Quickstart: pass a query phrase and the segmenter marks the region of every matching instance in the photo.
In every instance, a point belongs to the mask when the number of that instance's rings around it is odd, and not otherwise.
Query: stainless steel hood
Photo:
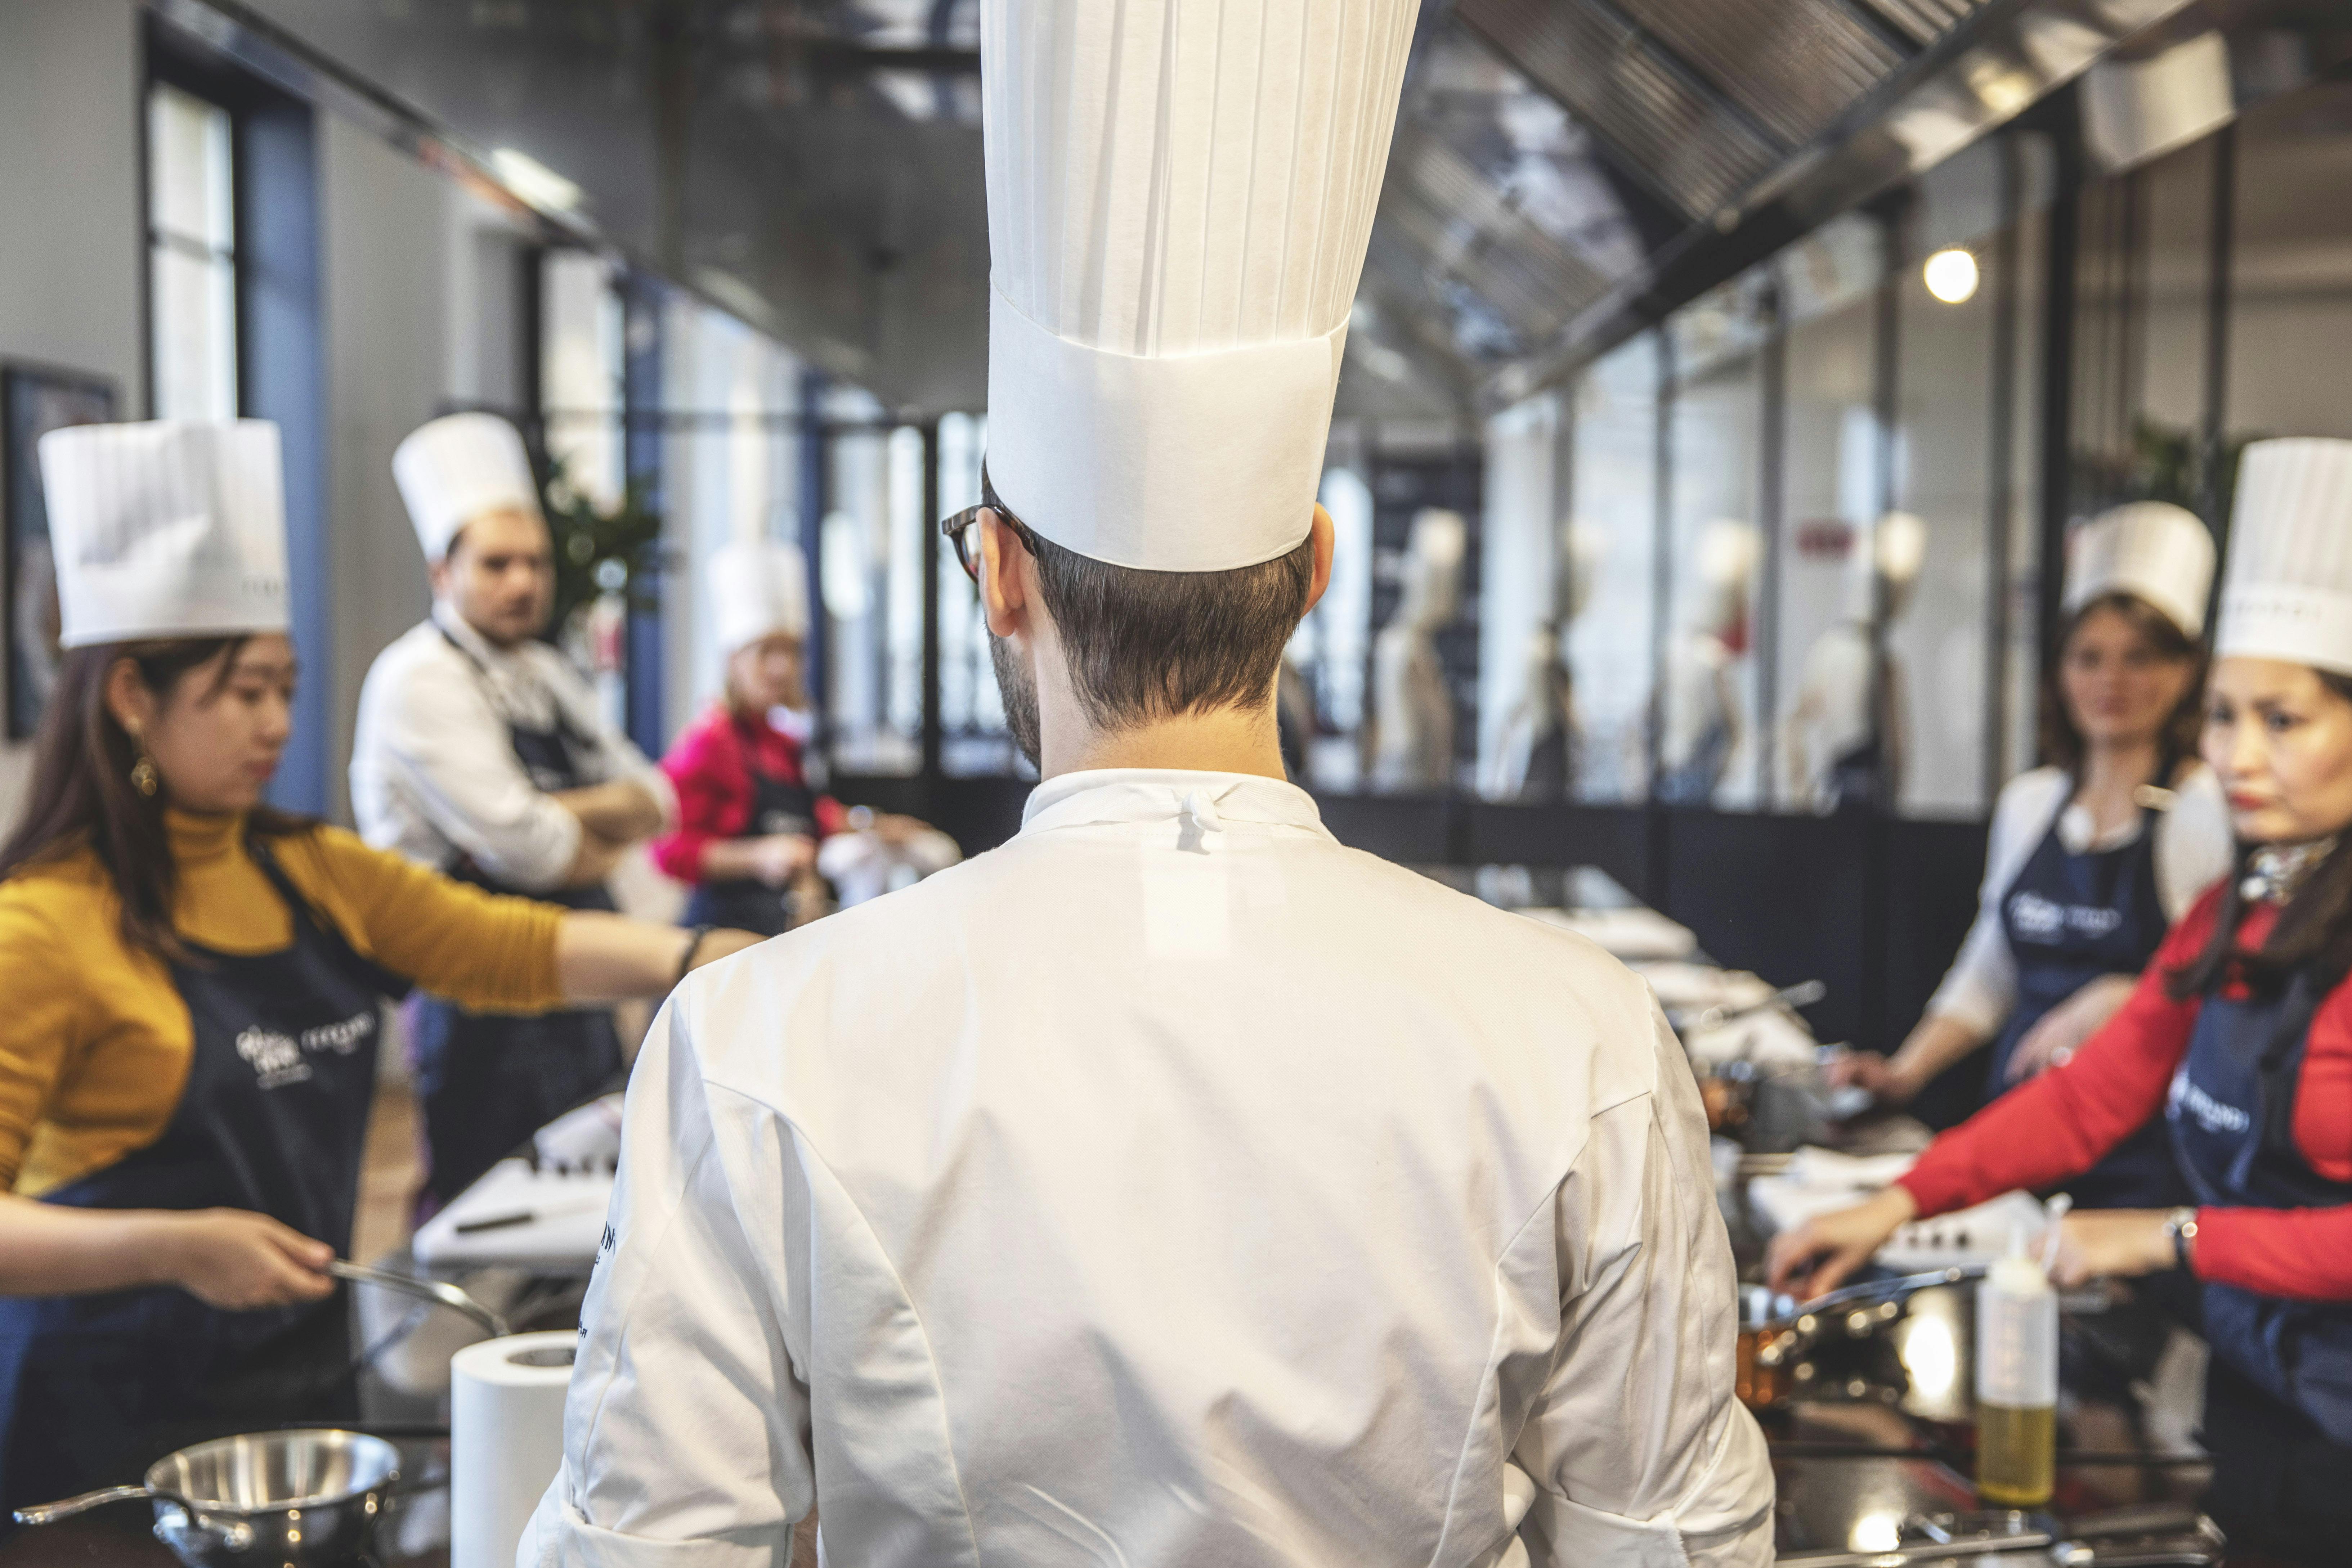
[[[1525,396],[1728,272],[1714,260],[1754,252],[1759,235],[1791,235],[1940,159],[2189,5],[2189,0],[1426,0],[1341,395],[1349,413],[1459,415]],[[900,408],[941,412],[983,402],[987,247],[977,100],[977,0],[150,0],[168,16],[206,16],[230,43],[291,62],[427,153],[496,178],[499,152],[524,154],[579,186],[579,203],[548,221],[693,288]],[[2253,0],[2203,0],[2191,10],[2246,10]]]

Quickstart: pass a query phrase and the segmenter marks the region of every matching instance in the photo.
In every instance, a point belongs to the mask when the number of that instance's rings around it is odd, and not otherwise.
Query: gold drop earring
[[[143,796],[151,798],[156,795],[160,785],[159,773],[144,747],[142,730],[136,727],[129,727],[129,734],[138,752],[129,775],[132,786]]]

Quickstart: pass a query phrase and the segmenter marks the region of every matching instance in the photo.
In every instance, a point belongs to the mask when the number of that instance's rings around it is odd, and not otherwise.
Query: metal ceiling
[[[1692,258],[1766,213],[1811,221],[1949,152],[2185,0],[1427,0],[1367,276],[1342,404],[1384,413],[1454,413],[1517,395],[1558,373],[1658,299],[1661,280],[1714,282]],[[582,187],[580,208],[551,220],[705,294],[897,406],[938,411],[978,406],[983,399],[987,247],[978,115],[977,0],[149,0],[169,16],[226,18],[225,36],[299,62],[429,155],[469,159],[485,172],[499,148],[524,152]]]

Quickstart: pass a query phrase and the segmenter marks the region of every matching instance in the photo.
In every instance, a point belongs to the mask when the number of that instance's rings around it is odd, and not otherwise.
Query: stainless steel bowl
[[[189,1568],[301,1568],[372,1557],[374,1535],[399,1478],[397,1449],[379,1437],[321,1427],[242,1435],[210,1441],[169,1454],[148,1469],[142,1485],[115,1487],[16,1512],[25,1524],[45,1524],[115,1500],[150,1499],[155,1513],[154,1534]]]

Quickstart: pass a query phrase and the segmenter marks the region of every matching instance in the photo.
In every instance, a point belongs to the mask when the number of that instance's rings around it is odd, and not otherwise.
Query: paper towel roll
[[[451,1362],[451,1568],[511,1568],[520,1534],[562,1462],[563,1406],[577,1343],[575,1333],[557,1331],[514,1335],[474,1344],[457,1353]]]

